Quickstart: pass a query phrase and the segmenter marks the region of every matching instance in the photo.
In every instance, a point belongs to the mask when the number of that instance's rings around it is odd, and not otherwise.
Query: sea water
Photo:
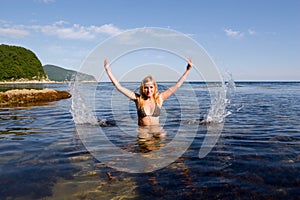
[[[137,138],[136,111],[133,103],[118,95],[111,83],[102,83],[95,85],[85,84],[86,96],[74,103],[73,99],[62,100],[42,106],[0,108],[0,199],[142,199],[261,199],[298,199],[300,191],[300,82],[229,82],[226,84],[235,84],[222,89],[219,98],[212,99],[208,89],[209,85],[202,83],[192,83],[185,85],[173,96],[164,103],[161,122],[167,133],[166,137],[148,144],[140,144]],[[76,123],[91,124],[102,128],[108,139],[116,146],[129,152],[145,154],[157,151],[172,142],[179,127],[187,134],[196,130],[196,134],[191,136],[193,140],[183,154],[165,167],[146,173],[133,173],[120,170],[108,166],[88,151],[76,128]],[[201,148],[207,148],[203,143],[210,130],[219,130],[220,122],[222,126],[215,145],[208,145],[211,149],[201,155]],[[68,85],[60,84],[45,84],[42,86],[62,90],[70,89]],[[139,83],[125,83],[125,86],[133,90],[137,90]],[[158,83],[161,89],[167,88],[173,83]],[[187,102],[194,102],[196,96],[197,108]],[[89,99],[95,99],[93,106],[88,103]],[[212,102],[222,106],[212,108]],[[102,145],[101,150],[111,151]],[[77,117],[73,118],[75,109]],[[222,120],[211,120],[217,118]]]

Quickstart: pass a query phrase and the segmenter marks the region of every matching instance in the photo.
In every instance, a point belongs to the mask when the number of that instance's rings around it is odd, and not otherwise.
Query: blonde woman
[[[190,72],[192,67],[192,59],[188,59],[188,62],[186,70],[184,73],[175,84],[166,90],[160,93],[158,92],[158,88],[157,84],[154,79],[150,76],[145,77],[142,81],[140,87],[140,93],[138,94],[122,86],[119,82],[114,76],[111,71],[108,61],[105,58],[104,63],[104,67],[108,76],[115,87],[120,92],[135,102],[137,110],[138,120],[138,124],[142,129],[144,126],[159,125],[159,120],[160,112],[163,102],[171,96],[171,95],[178,90]]]

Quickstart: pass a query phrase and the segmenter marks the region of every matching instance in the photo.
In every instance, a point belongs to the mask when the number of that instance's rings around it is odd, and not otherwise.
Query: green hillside
[[[80,80],[85,81],[96,81],[96,80],[93,76],[81,73],[76,72],[76,71],[64,69],[64,68],[53,65],[46,65],[42,67],[44,68],[44,70],[48,77],[51,81],[70,81],[74,80],[75,76],[79,76],[80,74]]]
[[[22,47],[17,46],[13,46],[2,44],[0,46],[0,81],[5,81],[28,80],[43,80],[48,79],[44,71],[40,61],[37,57],[32,51]]]

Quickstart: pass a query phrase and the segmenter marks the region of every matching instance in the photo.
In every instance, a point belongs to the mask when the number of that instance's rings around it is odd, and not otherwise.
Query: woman
[[[120,85],[120,84],[117,80],[113,75],[110,69],[108,61],[105,58],[104,63],[104,67],[109,78],[116,88],[120,92],[135,102],[137,110],[138,118],[138,125],[141,126],[159,125],[159,120],[160,112],[163,102],[170,97],[173,93],[177,91],[184,81],[190,72],[192,67],[192,59],[188,59],[187,69],[177,82],[177,83],[166,90],[158,94],[158,89],[157,84],[154,79],[150,76],[145,77],[142,81],[140,88],[140,94],[138,94]]]

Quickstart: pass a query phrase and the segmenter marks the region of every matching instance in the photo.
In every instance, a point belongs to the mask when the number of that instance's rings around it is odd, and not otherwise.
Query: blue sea
[[[221,114],[210,113],[211,105],[217,108],[220,102],[212,100],[209,92],[212,87],[204,83],[184,83],[177,93],[165,102],[162,112],[161,123],[166,136],[141,141],[138,137],[137,124],[134,104],[118,94],[110,83],[99,83],[95,88],[91,82],[79,86],[85,88],[87,97],[95,100],[94,105],[90,105],[84,100],[80,101],[76,95],[69,99],[45,104],[19,107],[0,107],[0,199],[202,199],[300,199],[300,82],[236,82],[226,90],[225,109]],[[124,154],[114,155],[115,149],[110,145],[106,145],[106,141],[133,155],[140,155],[145,160],[154,161],[148,163],[149,168],[143,163],[137,167],[126,163],[123,168],[115,166]],[[70,90],[72,86],[65,84],[27,84],[29,85],[0,86],[1,91],[17,87],[36,88],[53,88],[59,90]],[[152,156],[171,144],[173,140],[178,140],[172,152],[162,154],[168,164],[161,165]],[[210,131],[218,129],[212,138],[217,140],[207,142],[206,137]],[[139,83],[125,83],[125,86],[133,90],[137,90]],[[204,155],[199,156],[205,142],[210,144]],[[213,115],[221,115],[221,120],[213,121],[206,120]],[[166,88],[173,83],[158,83],[161,90]],[[185,150],[177,148],[177,144],[186,144]],[[100,130],[100,135],[95,134],[94,130]],[[178,157],[172,155],[177,152]],[[104,157],[109,157],[108,162]]]

